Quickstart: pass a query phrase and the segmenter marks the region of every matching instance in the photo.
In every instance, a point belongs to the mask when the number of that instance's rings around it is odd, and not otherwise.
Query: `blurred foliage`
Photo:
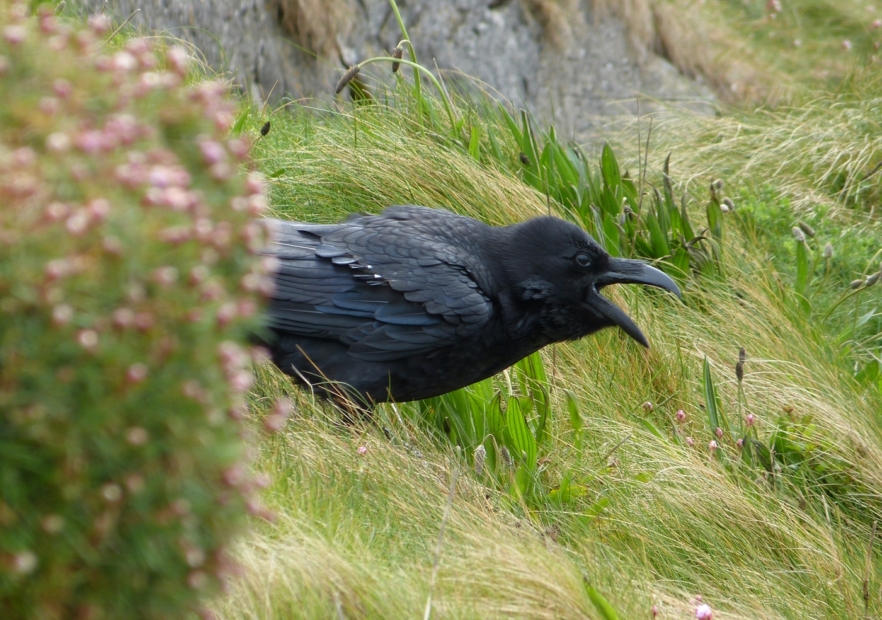
[[[243,523],[247,508],[260,514],[242,435],[251,353],[241,344],[260,308],[261,293],[270,283],[256,254],[264,243],[265,226],[252,218],[266,206],[259,174],[242,174],[251,142],[245,138],[226,138],[234,114],[223,83],[204,82],[188,87],[189,57],[181,47],[159,48],[146,39],[131,39],[122,46],[105,45],[111,22],[99,15],[84,29],[57,20],[50,9],[31,17],[23,3],[0,2],[0,267],[0,613],[3,618],[176,618],[193,609],[204,594],[215,591],[233,569],[225,547]]]

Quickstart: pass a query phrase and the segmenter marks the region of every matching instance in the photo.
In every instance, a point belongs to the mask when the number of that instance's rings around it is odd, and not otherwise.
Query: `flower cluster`
[[[248,512],[268,518],[254,495],[261,484],[249,468],[242,424],[251,366],[266,355],[244,344],[272,282],[273,263],[258,256],[269,234],[260,216],[266,206],[263,180],[247,171],[250,140],[229,135],[235,111],[222,82],[189,83],[190,58],[182,47],[161,48],[147,39],[104,42],[112,29],[107,17],[93,17],[84,28],[60,21],[47,9],[31,17],[25,2],[0,4],[0,236],[0,380],[2,397],[0,468],[5,490],[0,498],[0,607],[14,617],[53,617],[68,609],[83,617],[178,617],[235,570],[223,549]],[[291,407],[281,402],[267,420],[268,429],[280,429]]]

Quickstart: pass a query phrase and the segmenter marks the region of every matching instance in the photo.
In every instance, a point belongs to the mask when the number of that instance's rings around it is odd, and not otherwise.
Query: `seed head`
[[[727,207],[729,211],[733,211],[735,210],[735,206],[733,201],[728,197],[727,197],[723,199],[722,204]]]
[[[260,135],[263,136],[267,136],[271,129],[271,121],[267,120],[262,126],[260,130]]]
[[[792,232],[793,236],[798,243],[804,243],[806,240],[806,235],[800,227],[793,227]]]
[[[711,185],[712,189],[717,191],[721,190],[724,186],[724,182],[721,179],[717,179],[713,181]]]
[[[500,454],[505,465],[507,467],[510,469],[514,469],[514,463],[510,453],[506,447],[502,446],[500,449]]]
[[[477,477],[481,477],[483,473],[483,469],[486,456],[486,450],[483,445],[479,445],[476,449],[474,453],[474,460],[475,472]]]
[[[738,361],[743,364],[746,360],[746,351],[744,347],[739,347]]]
[[[866,278],[865,282],[865,286],[868,287],[875,285],[879,281],[880,277],[880,272],[875,272]]]
[[[798,227],[804,232],[806,236],[810,238],[814,238],[816,234],[814,229],[806,223],[802,221],[798,221]]]
[[[355,64],[346,71],[341,78],[337,84],[335,90],[335,94],[340,94],[341,91],[357,76],[360,71],[360,64]]]
[[[744,374],[743,363],[744,362],[740,361],[736,363],[735,368],[736,377],[738,382],[741,383],[743,380]]]
[[[829,260],[833,257],[834,253],[833,247],[831,243],[827,242],[824,247],[823,252],[823,257],[825,260]]]
[[[864,284],[864,280],[860,279],[855,279],[857,280],[853,280],[850,284],[850,289],[854,290],[857,289],[861,288]]]

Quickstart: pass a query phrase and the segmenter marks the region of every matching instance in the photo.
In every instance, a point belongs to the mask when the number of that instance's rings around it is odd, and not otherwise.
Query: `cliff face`
[[[659,108],[651,99],[679,102],[706,109],[713,98],[710,89],[679,74],[674,67],[658,56],[630,45],[626,27],[616,18],[594,16],[590,0],[411,0],[398,2],[421,63],[444,70],[446,80],[456,80],[456,71],[479,79],[490,92],[496,92],[514,105],[530,109],[539,120],[554,122],[561,134],[579,139],[589,135],[599,116],[637,113],[636,95],[647,95],[640,105],[641,113]],[[393,49],[402,36],[388,0],[108,0],[106,7],[120,23],[131,16],[131,23],[191,41],[213,68],[229,71],[257,99],[278,100],[282,95],[295,99],[330,99],[344,65]],[[82,9],[96,12],[106,5],[104,0],[76,0]],[[386,75],[387,68],[375,65],[376,73]]]

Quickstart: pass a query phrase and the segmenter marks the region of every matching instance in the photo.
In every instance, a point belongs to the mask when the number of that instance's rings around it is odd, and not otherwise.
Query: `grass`
[[[619,2],[595,0],[593,4],[599,14],[614,13],[624,20],[637,46],[660,53],[687,75],[699,76],[709,83],[723,102],[740,106],[786,103],[819,89],[834,87],[858,66],[878,70],[881,54],[878,47],[882,39],[882,28],[874,22],[882,17],[882,7],[865,0],[808,0],[774,2],[763,0],[629,0]]]
[[[615,330],[542,351],[553,414],[531,495],[523,495],[497,466],[498,479],[476,474],[470,446],[456,446],[407,406],[381,406],[374,424],[341,428],[336,411],[294,387],[274,369],[264,367],[252,399],[256,419],[278,393],[292,393],[300,412],[281,434],[261,442],[259,462],[272,481],[264,498],[279,515],[274,524],[260,526],[238,546],[244,575],[214,608],[222,618],[345,618],[420,617],[431,592],[432,618],[602,618],[584,584],[596,587],[623,619],[648,617],[654,604],[663,618],[690,618],[697,593],[723,618],[856,618],[865,615],[864,580],[868,582],[867,614],[882,612],[878,589],[882,555],[875,544],[866,563],[873,523],[882,515],[882,397],[876,383],[853,375],[854,357],[830,335],[842,317],[827,325],[802,310],[788,282],[791,265],[761,225],[777,209],[783,222],[801,212],[783,199],[805,189],[816,173],[795,166],[790,186],[768,187],[735,161],[728,178],[739,178],[738,210],[725,216],[725,277],[690,278],[683,304],[648,291],[621,289],[609,293],[628,308],[654,345],[646,352]],[[451,135],[450,128],[419,113],[406,94],[398,93],[390,104],[273,115],[273,130],[255,146],[260,168],[273,179],[272,205],[279,217],[332,222],[353,211],[376,212],[388,204],[412,203],[446,207],[500,225],[548,211],[549,199],[523,182],[520,148],[498,115],[460,112],[477,131],[476,142]],[[716,438],[708,415],[703,370],[705,359],[729,428],[713,455],[707,445]],[[741,459],[734,440],[745,435],[744,418],[750,412],[756,417],[755,440],[778,451],[773,460]],[[700,179],[728,164],[721,146],[677,165]],[[741,345],[748,351],[741,399],[733,368]],[[522,394],[501,375],[488,384],[504,393]],[[452,502],[438,556],[435,549],[448,500]],[[836,270],[827,284],[845,289],[848,275]],[[862,260],[869,235],[849,247]],[[855,99],[853,106],[872,123],[868,108]],[[678,409],[686,411],[686,423],[675,422]],[[751,142],[730,142],[746,152]],[[793,124],[796,134],[813,124]]]
[[[868,175],[880,160],[879,82],[841,53],[839,38],[848,35],[870,64],[875,30],[856,37],[866,7],[857,1],[788,3],[774,21],[759,2],[623,2],[635,20],[655,15],[651,39],[667,37],[666,51],[688,71],[718,76],[740,107],[714,118],[677,116],[653,128],[646,188],[661,187],[661,160],[670,151],[676,190],[689,192],[692,222],[702,222],[709,181],[722,177],[737,209],[724,215],[721,272],[686,278],[684,303],[635,287],[606,291],[639,322],[654,347],[647,352],[613,330],[541,351],[551,414],[536,463],[507,466],[494,447],[480,473],[475,467],[476,438],[445,433],[442,409],[456,402],[465,421],[483,396],[498,391],[511,403],[530,394],[511,371],[470,390],[468,399],[378,407],[373,423],[341,427],[338,411],[298,388],[271,366],[262,366],[249,397],[255,425],[280,395],[290,394],[298,412],[280,433],[261,437],[256,466],[269,476],[264,501],[277,513],[274,523],[257,523],[236,549],[242,572],[212,609],[223,619],[356,618],[651,618],[654,605],[662,618],[693,618],[697,594],[713,606],[716,618],[804,619],[877,617],[882,611],[882,551],[872,535],[882,514],[882,371],[871,372],[879,349],[878,285],[846,299],[849,281],[877,270],[879,175]],[[574,216],[563,184],[553,185],[540,153],[554,138],[538,131],[530,165],[523,165],[524,140],[512,134],[499,110],[456,102],[453,128],[439,100],[404,83],[371,104],[316,110],[293,106],[270,114],[273,129],[253,147],[258,166],[271,180],[274,215],[314,222],[335,222],[351,212],[377,212],[389,204],[438,205],[500,225],[550,211]],[[819,231],[808,243],[811,277],[796,295],[801,249],[790,231],[801,219]],[[634,140],[618,138],[616,151],[638,171]],[[739,384],[734,369],[740,346],[747,350],[744,381]],[[265,119],[246,111],[241,123],[255,132]],[[836,249],[829,264],[818,258],[828,239]],[[747,439],[749,454],[743,457],[735,440]],[[535,413],[526,422],[537,435]]]

